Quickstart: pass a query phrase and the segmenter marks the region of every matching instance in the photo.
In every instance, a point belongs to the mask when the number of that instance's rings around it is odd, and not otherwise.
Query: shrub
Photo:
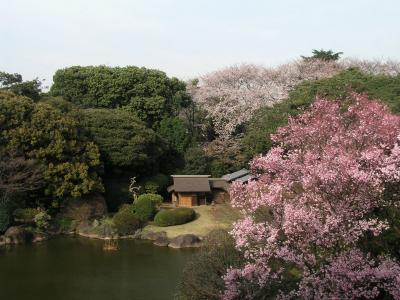
[[[39,212],[39,210],[35,208],[19,208],[15,210],[14,210],[13,214],[14,218],[16,221],[27,222],[34,222],[35,217]]]
[[[161,205],[164,199],[163,198],[161,195],[150,193],[146,193],[148,194],[143,194],[138,197],[137,202],[140,201],[150,201],[154,203],[158,206]]]
[[[115,214],[113,218],[113,222],[117,230],[117,232],[121,235],[125,235],[134,233],[137,229],[139,229],[141,224],[140,219],[136,216],[134,212],[130,210],[124,209]]]
[[[155,224],[162,227],[169,226],[184,224],[189,222],[195,219],[195,213],[194,209],[181,207],[182,208],[178,208],[171,210],[163,210],[157,213],[154,219]]]
[[[49,225],[49,221],[51,220],[51,216],[46,212],[47,211],[41,210],[34,216],[34,221],[38,229],[43,230],[47,229]]]
[[[144,194],[139,196],[137,200],[134,202],[135,206],[135,211],[140,220],[145,222],[151,220],[157,212],[158,209],[163,200],[162,196],[155,194]]]

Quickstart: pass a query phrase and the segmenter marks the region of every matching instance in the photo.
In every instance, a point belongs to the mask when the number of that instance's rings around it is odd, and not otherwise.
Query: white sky
[[[0,71],[21,73],[25,79],[45,78],[49,84],[54,73],[57,69],[74,65],[103,65],[118,66],[133,65],[156,68],[183,79],[191,78],[227,65],[244,62],[276,65],[304,55],[309,55],[312,49],[331,49],[344,52],[346,56],[356,56],[362,58],[390,58],[400,60],[400,0],[338,0],[334,1],[312,0],[212,0],[130,0],[35,0],[0,0]]]

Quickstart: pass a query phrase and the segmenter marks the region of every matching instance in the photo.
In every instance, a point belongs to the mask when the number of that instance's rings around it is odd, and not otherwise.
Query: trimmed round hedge
[[[196,214],[194,210],[190,208],[186,208],[183,207],[170,210],[162,210],[155,215],[154,222],[155,224],[162,227],[168,226],[179,225],[187,223],[195,219]]]

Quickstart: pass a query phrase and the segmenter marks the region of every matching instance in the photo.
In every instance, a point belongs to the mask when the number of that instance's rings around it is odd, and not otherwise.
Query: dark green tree
[[[21,75],[17,73],[12,74],[4,72],[0,72],[0,90],[7,90],[13,92],[14,94],[28,97],[36,101],[40,99],[41,88],[42,82],[37,78],[33,80],[29,81],[23,81]]]
[[[55,205],[65,197],[73,197],[77,198],[95,191],[102,191],[103,187],[101,181],[97,175],[97,168],[100,164],[98,147],[89,141],[81,134],[76,120],[45,103],[36,103],[26,97],[18,96],[12,93],[2,91],[0,95],[0,144],[7,150],[16,150],[23,155],[25,159],[32,159],[38,162],[43,168],[42,175],[44,182],[44,193]]]
[[[137,96],[137,97],[132,98],[130,102],[125,107],[126,110],[136,115],[150,128],[154,128],[158,127],[159,123],[163,117],[166,111],[166,99],[161,96],[145,97],[141,97]]]
[[[319,50],[313,49],[312,51],[313,55],[309,57],[305,56],[300,56],[305,60],[311,60],[315,59],[327,61],[334,61],[338,60],[343,53],[344,52],[334,52],[331,50],[322,50],[324,49]]]
[[[81,111],[79,116],[81,124],[99,147],[104,162],[107,167],[116,167],[126,169],[137,170],[136,174],[151,173],[158,168],[159,158],[163,151],[163,144],[153,130],[146,128],[143,122],[134,115],[126,111],[116,109],[112,110],[108,109],[85,109]]]
[[[210,170],[210,165],[209,167],[210,162],[204,151],[200,146],[194,145],[194,146],[187,149],[184,156],[185,166],[183,170],[179,173],[186,174],[191,174],[195,175],[198,174],[200,175],[209,174]]]
[[[135,66],[121,67],[93,66],[82,67],[80,66],[74,66],[57,71],[53,77],[53,83],[50,92],[54,96],[61,96],[67,100],[84,107],[97,108],[115,108],[125,106],[135,97],[148,98],[159,96],[165,99],[165,109],[170,112],[177,103],[181,93],[185,91],[185,83],[175,78],[170,78],[163,72],[158,70],[134,67]]]
[[[166,118],[161,121],[157,132],[160,136],[162,138],[167,142],[169,146],[176,150],[179,153],[183,154],[188,146],[190,141],[190,137],[188,133],[188,130],[185,125],[184,121],[177,117],[172,118]]]
[[[8,87],[14,84],[23,82],[22,81],[22,77],[20,74],[16,73],[13,74],[4,72],[0,72],[0,86],[3,87]]]

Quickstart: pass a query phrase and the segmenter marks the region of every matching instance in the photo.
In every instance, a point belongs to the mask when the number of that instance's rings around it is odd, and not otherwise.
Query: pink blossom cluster
[[[380,290],[384,290],[391,294],[394,299],[400,299],[400,265],[389,259],[382,257],[379,262],[369,257],[358,250],[354,249],[338,256],[331,262],[324,266],[316,273],[305,273],[298,290],[290,296],[299,296],[308,299],[374,299],[379,296]]]
[[[258,180],[246,184],[234,183],[231,190],[232,205],[242,210],[246,218],[236,223],[231,233],[235,240],[237,249],[243,252],[246,262],[244,268],[228,270],[225,278],[226,288],[223,299],[236,299],[243,290],[243,282],[255,283],[264,288],[284,276],[284,268],[271,270],[271,263],[278,260],[301,270],[303,275],[297,290],[286,294],[282,292],[281,297],[297,297],[321,299],[329,299],[358,298],[374,298],[382,289],[398,300],[400,266],[389,258],[374,261],[357,250],[356,242],[368,232],[376,236],[388,228],[388,223],[374,216],[373,211],[378,208],[398,204],[383,199],[382,195],[386,182],[398,182],[400,178],[400,117],[391,114],[385,105],[377,101],[369,101],[366,95],[353,94],[346,102],[348,107],[335,101],[317,99],[310,110],[295,118],[291,118],[288,125],[279,129],[272,138],[276,145],[266,155],[255,158],[251,164],[253,172],[258,175]]]

